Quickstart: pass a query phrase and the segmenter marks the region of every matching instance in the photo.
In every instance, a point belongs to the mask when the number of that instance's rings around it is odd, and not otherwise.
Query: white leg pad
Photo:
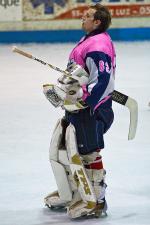
[[[58,189],[59,195],[61,200],[63,200],[67,201],[67,202],[72,200],[72,191],[68,181],[67,175],[65,169],[63,165],[55,161],[52,161],[51,159],[51,164],[53,171],[56,181]]]
[[[49,152],[49,158],[51,162],[51,160],[58,161],[59,149],[59,148],[61,141],[63,129],[61,123],[61,119],[59,120],[58,121],[54,130],[51,140]]]
[[[56,182],[58,189],[58,193],[61,200],[67,202],[72,200],[72,192],[71,187],[69,183],[67,174],[65,169],[65,165],[69,165],[69,163],[66,150],[64,149],[59,149],[61,145],[63,129],[61,122],[61,120],[60,119],[57,123],[52,136],[50,146],[49,157],[51,165],[56,181]]]
[[[68,208],[68,215],[72,218],[77,218],[82,216],[83,215],[87,215],[95,210],[96,206],[96,197],[92,186],[90,181],[89,180],[84,167],[82,161],[78,152],[78,148],[77,147],[75,130],[74,126],[70,124],[67,128],[66,133],[66,145],[69,159],[71,172],[72,172],[72,176],[74,177],[77,182],[78,188],[78,190],[81,196],[81,199],[76,201],[75,203],[73,200]],[[73,205],[72,203],[73,201]]]
[[[79,189],[80,193],[83,198],[84,201],[91,202],[96,202],[96,198],[94,193],[93,188],[89,180],[82,162],[78,152],[78,148],[77,147],[75,130],[74,126],[70,124],[67,129],[66,134],[66,145],[69,159],[70,163],[70,166],[73,176],[77,176],[79,180],[80,186],[79,184]]]
[[[67,152],[66,150],[62,150],[60,149],[59,151],[58,160],[60,163],[66,166],[69,166],[70,165],[68,157]]]

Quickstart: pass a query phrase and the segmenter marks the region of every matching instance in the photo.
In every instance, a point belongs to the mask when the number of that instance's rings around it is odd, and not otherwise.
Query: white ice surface
[[[60,109],[55,109],[46,99],[42,92],[42,84],[47,83],[54,83],[60,74],[36,62],[11,52],[11,45],[1,45],[0,48],[0,225],[28,225],[73,224],[81,223],[79,224],[126,225],[150,225],[150,107],[147,106],[150,99],[150,42],[136,42],[132,43],[115,43],[117,55],[116,89],[136,99],[139,105],[139,117],[138,128],[136,138],[132,141],[127,141],[129,121],[129,114],[128,109],[118,104],[114,103],[115,120],[110,131],[106,134],[105,139],[106,146],[102,153],[105,167],[107,171],[107,198],[109,209],[107,218],[95,219],[77,221],[73,221],[68,218],[65,212],[52,212],[44,207],[43,199],[46,194],[56,189],[56,183],[48,160],[49,144],[51,135],[58,118],[62,117],[64,112]],[[57,44],[53,45],[49,44],[29,44],[18,46],[40,58],[64,69],[67,62],[68,54],[75,44]]]

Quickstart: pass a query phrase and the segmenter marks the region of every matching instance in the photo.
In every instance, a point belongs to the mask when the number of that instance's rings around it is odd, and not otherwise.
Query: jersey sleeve
[[[83,90],[84,94],[82,99],[94,110],[96,110],[103,102],[108,100],[110,98],[111,94],[114,89],[114,81],[112,63],[111,57],[107,54],[101,51],[95,51],[87,53],[85,60],[86,67],[89,73],[89,81],[88,85],[84,86],[83,85]]]

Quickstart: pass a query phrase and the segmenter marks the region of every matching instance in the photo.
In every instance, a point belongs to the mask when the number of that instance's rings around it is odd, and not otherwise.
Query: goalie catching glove
[[[71,95],[73,92],[75,90],[72,90],[70,91],[71,94],[70,94],[64,91],[63,89],[56,85],[50,84],[45,84],[47,85],[43,85],[43,91],[46,97],[54,107],[60,107],[60,106],[64,109],[71,112],[74,111],[86,108],[87,107],[86,103],[79,98],[80,94],[80,90],[79,93],[75,93],[72,95]]]
[[[88,76],[86,72],[81,66],[77,65],[72,68],[71,69],[70,75],[66,76],[66,74],[62,75],[63,76],[58,79],[58,85],[49,84],[43,85],[43,91],[46,97],[51,103],[53,105],[56,107],[58,107],[60,106],[68,111],[73,111],[85,108],[87,106],[82,100],[83,91],[81,85],[86,84],[87,84],[88,80]]]

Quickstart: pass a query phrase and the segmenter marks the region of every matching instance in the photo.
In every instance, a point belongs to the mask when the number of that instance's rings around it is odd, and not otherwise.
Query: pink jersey
[[[111,98],[111,95],[114,89],[114,85],[115,63],[115,52],[113,44],[109,35],[105,32],[100,34],[95,34],[86,38],[82,38],[75,48],[72,51],[69,57],[69,63],[75,62],[77,64],[81,65],[89,74],[89,81],[87,85],[82,87],[84,92],[83,99],[93,110],[96,110],[99,106],[103,104]]]

